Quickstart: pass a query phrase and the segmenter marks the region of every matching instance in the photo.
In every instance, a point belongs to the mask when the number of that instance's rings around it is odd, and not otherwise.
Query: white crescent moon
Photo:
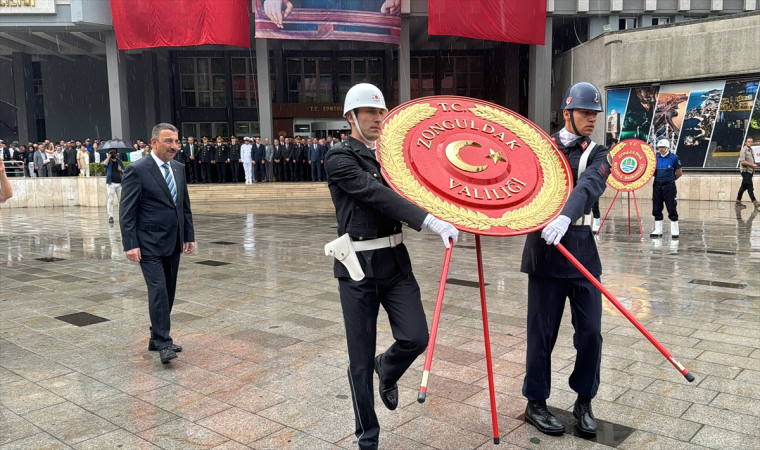
[[[461,140],[459,141],[454,141],[447,145],[446,150],[446,157],[453,166],[463,171],[471,173],[477,173],[485,171],[488,167],[487,165],[478,166],[466,163],[461,158],[459,154],[461,149],[468,146],[481,147],[477,142],[465,140]]]

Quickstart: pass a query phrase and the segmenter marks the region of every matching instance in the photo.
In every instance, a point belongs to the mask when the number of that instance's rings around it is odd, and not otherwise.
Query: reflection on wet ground
[[[331,263],[323,254],[323,244],[335,237],[335,220],[329,200],[194,205],[198,253],[182,260],[171,334],[185,350],[172,365],[162,365],[156,353],[147,351],[149,325],[145,286],[138,266],[125,260],[118,227],[109,227],[104,209],[0,209],[0,449],[65,448],[225,448],[291,449],[355,448],[342,319]],[[600,391],[593,403],[596,417],[606,422],[601,437],[590,441],[569,433],[561,437],[543,436],[520,420],[526,404],[521,393],[525,354],[526,276],[518,272],[523,238],[482,238],[501,440],[500,448],[683,448],[760,449],[760,222],[755,211],[735,211],[731,203],[680,202],[681,239],[649,239],[650,216],[644,218],[645,238],[628,234],[627,205],[617,202],[600,236],[599,245],[605,269],[602,282],[698,379],[691,385],[610,305],[605,303],[603,323],[604,342]],[[427,400],[422,406],[416,402],[423,357],[400,382],[401,407],[390,413],[376,400],[381,426],[381,449],[449,449],[492,448],[492,441],[478,289],[468,282],[477,280],[473,235],[464,235],[454,251]],[[439,237],[429,232],[410,233],[409,248],[430,321],[444,253]],[[549,403],[570,428],[575,395],[566,382],[575,361],[568,307],[552,361],[555,382]],[[386,316],[380,314],[378,348],[383,350],[392,340]]]

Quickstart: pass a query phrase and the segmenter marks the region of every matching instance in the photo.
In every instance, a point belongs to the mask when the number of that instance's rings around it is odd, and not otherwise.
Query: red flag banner
[[[500,41],[524,44],[544,45],[545,41],[546,15],[547,0],[428,0],[429,20],[428,34],[458,36],[476,39]]]
[[[114,27],[118,46],[121,50],[145,48],[195,46],[207,44],[228,45],[250,48],[250,33],[249,10],[250,0],[110,0]]]

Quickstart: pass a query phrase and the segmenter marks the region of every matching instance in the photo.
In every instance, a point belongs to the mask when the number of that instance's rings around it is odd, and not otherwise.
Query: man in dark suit
[[[261,180],[260,182],[264,182],[266,180],[266,176],[265,167],[266,163],[265,146],[260,142],[260,138],[256,137],[253,145],[252,152],[253,174],[253,182],[259,182],[259,175],[260,175]]]
[[[77,152],[76,148],[74,148],[74,142],[70,140],[63,151],[63,155],[65,172],[64,172],[66,176],[77,176],[77,160],[76,156]]]
[[[184,153],[187,160],[186,164],[188,176],[188,183],[197,184],[200,178],[199,173],[199,161],[196,157],[199,153],[199,147],[192,136],[190,136],[183,148]]]
[[[240,165],[242,163],[241,146],[237,141],[236,136],[232,135],[230,139],[228,161],[230,165],[231,175],[231,179],[232,183],[237,183],[239,178]]]
[[[284,181],[294,181],[296,160],[296,156],[295,147],[290,138],[286,136],[285,143],[283,153],[284,161]]]
[[[279,182],[283,181],[283,166],[285,162],[283,158],[284,156],[285,146],[280,140],[276,139],[274,141],[274,153],[273,157],[274,161],[273,167],[274,169],[275,181]]]
[[[150,155],[135,162],[127,167],[122,182],[122,195],[120,203],[120,224],[124,249],[129,260],[140,264],[148,290],[151,333],[148,350],[159,351],[161,362],[166,363],[175,358],[182,348],[174,343],[170,335],[170,314],[173,306],[176,289],[178,267],[181,253],[192,254],[195,248],[194,228],[183,165],[172,160],[178,150],[179,144],[177,128],[170,124],[160,123],[153,128],[151,142],[153,150]]]
[[[323,181],[321,175],[322,165],[324,157],[320,152],[319,146],[315,141],[309,140],[308,148],[309,154],[309,161],[312,181]]]

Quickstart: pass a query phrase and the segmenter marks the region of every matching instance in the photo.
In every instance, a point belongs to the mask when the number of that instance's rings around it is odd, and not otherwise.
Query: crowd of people
[[[104,161],[107,156],[106,151],[100,149],[101,141],[87,139],[83,142],[71,140],[67,142],[63,140],[56,143],[49,140],[39,143],[30,142],[26,145],[20,145],[17,141],[7,144],[0,139],[0,157],[4,162],[9,177],[33,177],[90,176],[90,163]]]
[[[326,181],[324,162],[326,152],[338,143],[348,138],[343,133],[340,138],[329,136],[322,139],[281,136],[271,141],[265,137],[263,144],[260,137],[246,137],[239,141],[235,135],[228,140],[220,136],[214,142],[204,136],[200,144],[192,137],[182,138],[180,148],[174,159],[185,165],[189,184],[239,182],[247,184],[270,182]],[[108,150],[102,148],[102,141],[86,139],[85,141],[61,140],[58,144],[48,140],[41,143],[30,143],[21,146],[17,141],[7,144],[0,140],[0,160],[6,162],[8,177],[34,177],[91,176],[90,163],[105,163],[108,157]],[[132,148],[118,149],[118,156],[122,162],[134,162],[150,154],[151,146],[139,138]]]
[[[326,152],[338,143],[347,139],[344,133],[340,139],[330,136],[323,138],[308,138],[281,136],[270,142],[270,138],[265,138],[263,144],[260,137],[244,137],[241,143],[234,134],[228,141],[219,135],[214,142],[204,136],[199,144],[193,136],[182,138],[181,146],[174,159],[185,165],[189,184],[237,182],[248,184],[269,182],[326,181],[324,162]]]

